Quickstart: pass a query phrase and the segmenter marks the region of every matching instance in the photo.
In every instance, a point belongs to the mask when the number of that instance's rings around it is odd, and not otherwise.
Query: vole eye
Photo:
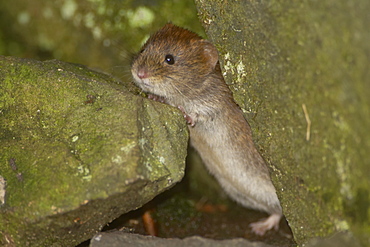
[[[171,55],[166,55],[165,58],[165,62],[166,60],[167,64],[172,65],[175,63],[175,60],[173,56]]]

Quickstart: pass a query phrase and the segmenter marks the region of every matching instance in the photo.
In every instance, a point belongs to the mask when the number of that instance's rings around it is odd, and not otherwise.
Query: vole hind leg
[[[273,228],[276,230],[278,230],[279,226],[280,218],[281,220],[281,215],[279,214],[272,214],[267,218],[254,223],[252,223],[249,225],[252,229],[252,233],[253,232],[257,235],[262,236],[266,233],[265,232]]]

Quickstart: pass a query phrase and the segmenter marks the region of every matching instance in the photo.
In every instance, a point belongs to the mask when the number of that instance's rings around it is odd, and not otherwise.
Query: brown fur
[[[217,50],[210,42],[203,39],[195,33],[168,23],[155,34],[150,37],[134,60],[132,66],[132,73],[135,81],[144,91],[164,98],[167,103],[176,107],[180,106],[195,125],[189,127],[191,143],[201,156],[210,173],[214,175],[230,197],[245,206],[264,211],[273,215],[279,221],[282,214],[281,207],[264,161],[256,149],[253,142],[250,128],[239,107],[234,101],[232,94],[224,81],[218,60]],[[273,227],[278,228],[275,221],[266,227],[252,226],[253,230],[258,234],[263,235],[265,231]],[[167,64],[166,55],[174,56],[174,64]]]

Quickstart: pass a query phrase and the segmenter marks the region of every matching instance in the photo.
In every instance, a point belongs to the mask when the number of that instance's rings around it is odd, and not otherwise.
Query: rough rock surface
[[[260,242],[252,242],[245,239],[239,238],[224,240],[216,240],[195,236],[182,239],[175,238],[167,239],[122,232],[115,232],[97,233],[91,240],[90,247],[119,247],[124,246],[147,247],[167,247],[171,246],[178,247],[222,247],[226,246],[241,247],[271,247],[276,245],[270,245]],[[349,247],[347,246],[356,247],[361,247],[358,241],[356,241],[352,235],[348,233],[339,233],[327,239],[313,239],[305,246],[310,247]]]
[[[265,158],[270,164],[272,177],[286,217],[293,232],[295,239],[299,245],[306,243],[310,238],[330,236],[336,232],[349,230],[359,237],[365,246],[370,246],[370,191],[369,168],[370,133],[367,128],[370,124],[370,31],[368,23],[370,23],[370,1],[360,0],[354,4],[346,0],[306,1],[226,1],[196,0],[199,14],[209,38],[214,42],[219,50],[221,64],[227,82],[234,93],[235,99],[244,110],[253,132],[255,140]]]
[[[114,232],[110,233],[100,233],[94,236],[95,237],[91,240],[90,247],[119,247],[124,246],[147,247],[167,247],[171,246],[182,247],[223,247],[227,246],[240,247],[271,247],[273,246],[264,243],[258,242],[251,242],[245,239],[240,238],[227,240],[215,240],[201,237],[197,236],[190,237],[183,239],[179,239],[175,238],[169,239],[160,238],[149,236],[145,236],[136,234],[119,232]]]
[[[161,192],[171,187],[183,177],[187,143],[187,128],[180,113],[174,108],[136,96],[106,75],[92,71],[84,67],[54,60],[44,62],[0,56],[0,175],[2,179],[0,207],[0,246],[72,246],[90,238],[107,223],[124,213],[139,207]]]

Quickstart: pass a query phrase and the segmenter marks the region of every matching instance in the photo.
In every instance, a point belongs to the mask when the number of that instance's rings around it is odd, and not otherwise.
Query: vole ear
[[[218,52],[215,46],[210,42],[206,40],[202,39],[203,40],[199,40],[199,44],[202,49],[203,54],[210,68],[212,68],[212,70],[215,68],[219,58],[218,56]]]

